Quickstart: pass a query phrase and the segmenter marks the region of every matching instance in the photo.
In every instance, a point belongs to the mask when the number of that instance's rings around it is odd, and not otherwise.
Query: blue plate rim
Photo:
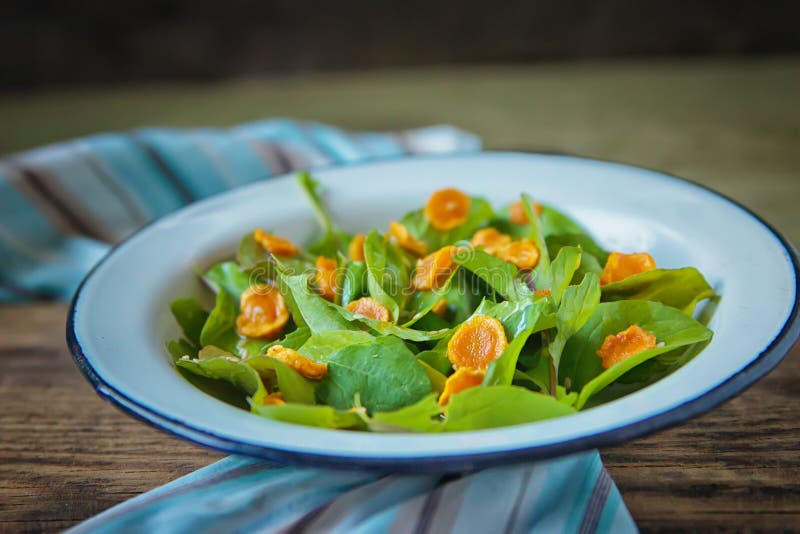
[[[222,452],[256,457],[283,464],[345,469],[391,470],[397,472],[462,472],[499,465],[547,459],[618,444],[676,426],[711,410],[745,390],[776,367],[800,338],[800,301],[795,300],[792,310],[777,336],[749,365],[702,395],[648,418],[613,429],[557,443],[492,452],[405,458],[364,457],[317,454],[270,447],[231,439],[172,418],[137,402],[104,381],[85,355],[75,333],[75,311],[83,288],[98,268],[121,247],[160,219],[147,224],[113,247],[85,276],[71,300],[66,323],[66,341],[73,359],[81,372],[100,396],[126,413],[160,431]],[[423,155],[373,159],[344,166],[336,164],[311,170],[316,171],[404,160],[444,159],[472,155],[534,155],[611,164],[652,172],[665,178],[694,185],[734,205],[766,228],[782,246],[793,267],[795,287],[800,279],[800,263],[797,250],[780,232],[754,212],[729,196],[689,179],[651,168],[599,158],[581,156],[560,152],[536,151],[483,151]]]

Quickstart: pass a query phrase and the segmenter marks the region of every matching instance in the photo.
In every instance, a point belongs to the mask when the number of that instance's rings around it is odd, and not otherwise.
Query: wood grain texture
[[[57,531],[220,458],[220,454],[163,434],[133,419],[99,399],[73,363],[63,340],[66,307],[60,304],[0,307],[0,525],[0,531]],[[702,529],[800,529],[800,346],[772,373],[742,395],[709,414],[677,428],[601,451],[607,468],[616,481],[633,516],[643,530]]]

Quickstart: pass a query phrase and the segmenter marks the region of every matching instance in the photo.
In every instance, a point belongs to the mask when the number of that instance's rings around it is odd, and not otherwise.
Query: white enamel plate
[[[522,190],[578,219],[607,249],[651,252],[661,267],[697,266],[723,296],[710,325],[715,338],[696,358],[666,378],[627,397],[566,417],[500,429],[433,435],[372,433],[319,429],[264,419],[210,397],[183,379],[172,366],[164,342],[180,335],[169,311],[169,302],[179,296],[204,294],[193,272],[233,253],[241,236],[259,225],[306,244],[317,230],[311,208],[290,175],[241,188],[190,206],[152,224],[114,249],[88,276],[74,298],[67,326],[67,340],[78,365],[100,394],[133,415],[171,433],[217,449],[287,462],[344,467],[369,467],[412,470],[459,470],[507,462],[555,456],[620,442],[680,423],[707,411],[740,392],[778,364],[800,335],[797,302],[798,259],[790,244],[754,214],[714,192],[678,178],[630,166],[572,157],[508,153],[483,154],[399,160],[323,170],[313,174],[324,186],[325,198],[335,220],[349,232],[388,227],[390,221],[423,204],[432,191],[449,185],[486,198],[498,207],[517,199]]]

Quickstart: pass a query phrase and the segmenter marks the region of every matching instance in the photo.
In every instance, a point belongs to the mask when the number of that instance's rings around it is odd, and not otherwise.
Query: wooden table
[[[440,122],[452,123],[481,134],[488,147],[561,150],[644,165],[686,176],[721,190],[759,212],[796,243],[800,241],[800,221],[796,206],[800,196],[800,149],[800,58],[770,58],[746,61],[636,62],[396,71],[341,75],[320,75],[212,85],[105,89],[29,95],[0,95],[0,126],[0,148],[1,153],[100,129],[121,129],[147,124],[228,124],[270,115],[307,117],[357,128],[393,128]],[[60,530],[111,506],[213,461],[222,455],[168,436],[139,423],[100,400],[72,363],[64,342],[65,306],[58,303],[0,308],[0,530]],[[638,525],[644,529],[715,528],[800,529],[800,348],[796,346],[785,362],[753,388],[709,414],[677,428],[602,451],[603,457]]]
[[[89,517],[113,505],[221,458],[220,454],[161,433],[133,419],[101,400],[74,365],[63,340],[66,307],[58,304],[0,308],[0,530],[58,530]],[[800,525],[800,345],[776,370],[749,390],[706,416],[674,429],[601,451],[607,467],[619,487],[632,514],[642,528],[682,527],[754,527],[776,529]]]

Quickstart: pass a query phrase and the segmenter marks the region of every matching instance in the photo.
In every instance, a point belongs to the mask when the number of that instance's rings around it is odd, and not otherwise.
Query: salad
[[[537,203],[524,193],[515,203],[497,210],[485,200],[453,188],[434,191],[423,207],[408,213],[387,227],[353,235],[336,226],[322,203],[319,184],[305,172],[297,177],[321,225],[320,237],[305,248],[267,229],[255,228],[242,238],[234,259],[216,264],[200,274],[215,304],[209,309],[192,297],[172,301],[171,310],[184,335],[166,345],[180,374],[206,393],[265,418],[317,427],[384,432],[452,432],[507,426],[572,414],[626,395],[668,375],[694,357],[713,337],[696,308],[701,301],[718,297],[696,268],[661,269],[647,252],[603,250],[583,227],[555,208]]]

